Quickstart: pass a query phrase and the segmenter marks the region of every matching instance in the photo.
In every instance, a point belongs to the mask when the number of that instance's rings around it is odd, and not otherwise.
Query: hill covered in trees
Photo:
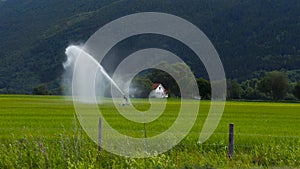
[[[214,0],[210,1],[202,0],[163,0],[123,0],[119,1],[107,0],[78,0],[74,1],[68,0],[64,1],[56,0],[9,0],[0,2],[0,93],[31,93],[35,87],[41,84],[46,84],[53,94],[59,94],[60,88],[61,76],[63,72],[62,62],[66,60],[64,51],[67,46],[72,43],[78,44],[83,43],[100,27],[113,20],[131,13],[152,11],[170,13],[184,18],[198,26],[210,39],[218,51],[225,68],[227,78],[236,79],[240,82],[250,79],[263,77],[266,72],[277,70],[286,72],[292,81],[300,80],[299,70],[300,60],[300,0],[276,0],[272,1],[248,0]],[[130,38],[119,43],[109,52],[103,64],[109,73],[113,72],[116,65],[129,54],[137,50],[150,47],[157,47],[169,50],[182,57],[189,65],[197,77],[207,78],[206,72],[190,49],[181,43],[170,38],[156,35],[142,35]]]

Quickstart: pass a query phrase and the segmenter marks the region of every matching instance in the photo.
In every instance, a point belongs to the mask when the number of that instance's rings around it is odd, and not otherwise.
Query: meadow
[[[117,156],[104,150],[99,152],[98,147],[84,132],[78,123],[72,101],[60,96],[36,96],[14,95],[0,95],[0,168],[274,168],[300,168],[300,103],[235,102],[228,101],[220,124],[212,136],[203,144],[197,144],[200,131],[210,106],[210,101],[201,101],[198,118],[190,133],[176,146],[167,152],[150,158],[136,159]],[[121,116],[108,98],[99,107],[105,117],[112,127],[124,134],[136,137],[144,137],[145,132],[143,124],[138,124],[130,121]],[[169,99],[164,113],[156,120],[146,125],[147,138],[156,135],[170,127],[177,117],[180,104],[180,99]],[[228,123],[235,123],[235,153],[234,158],[228,158]],[[140,110],[148,110],[149,102],[145,99],[133,99],[133,105]]]

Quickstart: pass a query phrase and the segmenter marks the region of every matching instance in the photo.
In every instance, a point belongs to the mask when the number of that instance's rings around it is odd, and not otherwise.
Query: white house
[[[150,97],[159,98],[168,98],[168,94],[166,89],[164,88],[162,84],[158,83],[154,83],[152,86],[152,90],[153,89],[150,95]]]

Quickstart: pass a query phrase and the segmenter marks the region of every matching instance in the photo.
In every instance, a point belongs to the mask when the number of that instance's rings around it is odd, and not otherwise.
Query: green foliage
[[[145,78],[134,78],[131,83],[130,87],[129,91],[130,89],[129,93],[133,95],[134,97],[139,98],[148,98],[149,95],[152,89],[152,83],[149,79]]]
[[[241,97],[241,89],[240,84],[236,81],[238,80],[228,80],[227,83],[227,88],[228,98],[231,99],[240,99]]]
[[[194,95],[194,91],[191,90],[197,87],[196,86],[192,86],[194,78],[193,80],[193,75],[190,70],[190,69],[186,64],[179,62],[171,64],[165,63],[167,62],[163,62],[158,64],[155,68],[150,70],[147,76],[152,82],[156,83],[160,83],[167,88],[169,94],[174,97],[179,97],[190,98]],[[179,90],[179,84],[189,86],[191,87],[187,88],[185,92]]]
[[[170,70],[171,68],[169,67],[172,67],[168,64],[164,62],[159,64],[157,69],[151,69],[147,75],[147,79],[148,78],[154,83],[160,83],[167,89],[170,96],[180,96],[179,88],[176,82],[172,76],[170,75],[165,71],[163,71],[163,69]]]
[[[300,82],[299,80],[293,90],[293,95],[299,99],[300,99]]]
[[[211,95],[211,86],[209,81],[202,78],[198,78],[196,79],[199,91],[199,93],[201,97],[201,99],[210,99]]]
[[[91,0],[63,1],[59,0],[43,1],[24,1],[8,0],[0,3],[0,42],[0,68],[0,81],[6,84],[0,89],[0,93],[31,93],[32,87],[41,83],[57,84],[49,87],[50,91],[58,87],[63,69],[61,63],[65,60],[64,51],[67,45],[73,42],[80,43],[89,38],[97,29],[110,21],[122,16],[143,11],[155,11],[173,14],[184,18],[196,25],[208,36],[217,49],[225,68],[227,77],[241,81],[251,78],[253,72],[261,70],[267,71],[284,69],[292,72],[299,67],[300,61],[299,30],[299,0],[282,1],[262,1],[252,0],[238,1],[234,0],[220,1],[191,0],[187,1],[177,0],[124,0],[120,1],[108,0]],[[120,56],[145,47],[160,47],[173,51],[185,61],[190,64],[191,68],[197,77],[203,77],[208,78],[204,68],[195,58],[191,57],[192,52],[177,44],[172,39],[171,43],[166,43],[165,38],[158,35],[155,39],[138,40],[134,43],[127,43],[121,48],[116,47],[112,52],[121,51],[113,61],[121,60]],[[291,73],[293,81],[299,80],[299,73]],[[174,88],[174,95],[179,95]]]
[[[274,100],[278,100],[283,99],[286,95],[288,90],[289,84],[288,80],[287,75],[281,72],[275,71],[268,73],[261,81],[259,84],[258,89],[263,92],[267,95],[272,96],[270,97]]]
[[[45,84],[41,84],[37,85],[37,86],[33,88],[33,90],[32,94],[37,95],[51,95],[51,93],[48,89],[48,86]]]
[[[242,99],[246,99],[250,100],[253,99],[260,100],[258,99],[263,100],[267,99],[267,96],[259,91],[258,89],[258,85],[260,81],[260,80],[256,78],[252,78],[254,79],[247,80],[241,83],[242,92],[241,93],[241,97]]]

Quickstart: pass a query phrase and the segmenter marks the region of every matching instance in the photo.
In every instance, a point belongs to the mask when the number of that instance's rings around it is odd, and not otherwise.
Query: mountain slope
[[[116,1],[106,0],[98,1],[94,0],[64,1],[55,0],[51,1],[41,0],[10,0],[0,4],[0,83],[0,93],[30,93],[33,87],[40,83],[47,83],[54,92],[58,89],[61,75],[63,71],[61,63],[65,60],[64,49],[71,43],[83,43],[99,28],[110,21],[125,15],[137,12],[153,11],[170,13],[185,18],[199,27],[210,39],[215,46],[221,57],[228,78],[246,79],[252,77],[254,72],[265,70],[290,70],[299,69],[300,61],[300,2],[296,0],[285,1],[281,0],[268,1],[252,0],[230,0],[226,1],[218,0],[207,1],[203,0],[166,0],[162,1],[156,0],[126,0]],[[181,56],[190,65],[197,76],[206,76],[204,67],[199,65],[192,51],[182,44],[170,38],[159,36],[144,35],[130,38],[116,45],[107,57],[103,64],[107,67],[108,71],[112,72],[118,61],[134,51],[149,47],[159,47],[167,49]]]

